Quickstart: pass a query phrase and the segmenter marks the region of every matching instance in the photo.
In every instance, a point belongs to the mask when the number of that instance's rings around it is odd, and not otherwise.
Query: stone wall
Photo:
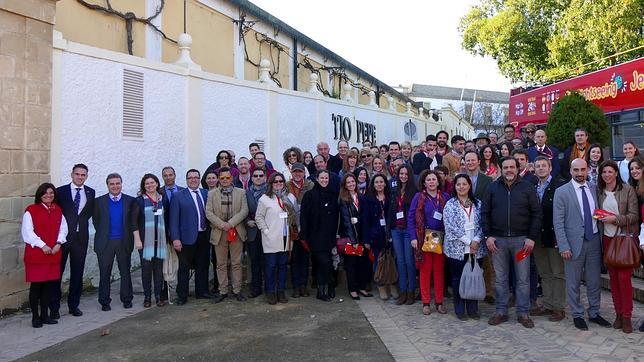
[[[27,300],[28,285],[24,280],[23,254],[24,246],[20,236],[20,223],[24,207],[32,202],[35,190],[40,183],[49,181],[50,166],[51,101],[52,35],[55,12],[55,0],[0,0],[0,315],[23,305]]]

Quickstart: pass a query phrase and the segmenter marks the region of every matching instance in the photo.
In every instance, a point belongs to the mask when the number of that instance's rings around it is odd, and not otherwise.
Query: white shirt
[[[630,177],[630,173],[628,167],[630,160],[628,160],[624,159],[624,160],[619,161],[618,165],[619,169],[619,172],[623,182],[627,183]]]
[[[201,194],[200,187],[195,190],[189,189],[191,195],[197,211],[199,231],[205,231],[205,228],[200,228],[202,219],[201,221],[202,216],[199,212],[199,204],[200,202],[203,206],[204,210],[204,215],[205,213],[205,204]],[[206,219],[205,223],[207,226],[208,222]],[[193,192],[197,190],[197,193]],[[199,200],[196,198],[199,197]]]
[[[615,192],[605,191],[606,197],[601,206],[602,209],[614,213],[615,215],[619,215],[618,203],[615,196]],[[618,228],[615,224],[604,223],[604,235],[607,236],[612,237],[616,235]]]
[[[47,244],[43,241],[40,237],[36,235],[34,229],[33,220],[29,212],[25,212],[23,215],[21,230],[21,234],[24,242],[34,247],[41,248]],[[62,244],[66,242],[66,238],[68,231],[66,219],[63,214],[61,221],[59,232],[57,239],[57,243]],[[43,204],[39,204],[43,207],[48,208]]]
[[[76,186],[73,182],[71,184],[70,182],[71,194],[72,203],[74,201],[77,192],[80,192],[80,201],[78,211],[78,215],[82,211],[85,206],[87,202],[87,197],[85,193],[84,185],[78,186]],[[80,187],[80,190],[75,190]]]
[[[589,187],[589,184],[585,181],[582,185],[573,179],[573,184],[581,211],[582,221],[584,217],[584,209],[583,204],[582,193],[581,195],[582,190],[581,186],[585,186],[584,190],[586,193],[588,200],[591,212],[595,210],[596,208],[595,202]],[[597,221],[592,217],[593,229],[593,233],[598,233]]]
[[[119,202],[122,196],[122,193],[120,193],[117,195],[116,196],[110,193],[109,192],[109,196],[110,200],[111,200],[115,202]]]

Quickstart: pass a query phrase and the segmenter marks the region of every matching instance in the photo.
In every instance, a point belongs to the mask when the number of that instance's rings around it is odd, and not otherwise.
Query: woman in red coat
[[[28,206],[24,214],[21,231],[23,240],[26,243],[24,257],[26,281],[30,283],[29,299],[32,312],[32,324],[33,328],[39,328],[46,324],[57,324],[56,320],[50,318],[48,313],[49,293],[54,287],[56,281],[61,278],[61,245],[66,241],[67,231],[67,224],[60,208],[56,203],[56,189],[52,183],[43,183],[36,191],[34,204]]]

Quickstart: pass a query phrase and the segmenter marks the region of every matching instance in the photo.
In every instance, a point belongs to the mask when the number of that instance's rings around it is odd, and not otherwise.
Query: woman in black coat
[[[337,199],[339,195],[329,187],[329,171],[322,170],[317,173],[317,182],[314,188],[304,194],[300,215],[300,232],[301,242],[309,247],[312,258],[317,264],[317,298],[326,301],[330,301],[329,290],[331,282],[332,262],[331,250],[335,246],[339,209]]]

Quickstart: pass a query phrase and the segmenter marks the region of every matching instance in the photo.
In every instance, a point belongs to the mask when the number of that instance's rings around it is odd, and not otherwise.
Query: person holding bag
[[[623,257],[629,252],[633,253],[633,250],[629,250],[629,243],[636,244],[634,235],[639,234],[638,221],[638,204],[636,192],[632,187],[622,181],[617,163],[611,160],[606,160],[599,166],[598,191],[598,205],[600,209],[609,212],[597,217],[603,227],[602,238],[604,252],[610,278],[610,286],[616,317],[613,328],[620,329],[625,333],[632,333],[633,329],[631,320],[633,307],[631,277],[635,266],[617,267],[611,262],[623,262]],[[612,260],[611,255],[619,255],[621,260]],[[612,245],[621,241],[625,243]],[[626,232],[626,237],[620,238]],[[613,249],[619,246],[619,250]]]
[[[387,242],[389,226],[387,222],[386,214],[390,203],[390,195],[389,186],[386,178],[379,174],[372,177],[367,194],[367,199],[366,207],[361,211],[365,213],[363,220],[368,221],[362,223],[363,232],[365,243],[371,246],[373,270],[374,276],[377,269],[380,252],[385,248]],[[399,295],[396,286],[375,281],[378,289],[381,300],[388,300],[390,294],[394,299],[398,299]]]
[[[407,221],[407,231],[412,237],[411,244],[415,251],[417,265],[420,270],[420,281],[421,297],[423,305],[423,315],[431,314],[430,279],[433,273],[436,308],[439,313],[443,314],[447,312],[443,304],[444,292],[444,257],[442,253],[442,242],[444,229],[443,218],[443,208],[449,198],[448,194],[443,192],[438,188],[439,182],[439,176],[436,171],[424,170],[421,174],[419,180],[419,190],[412,200]]]
[[[317,183],[313,189],[305,193],[302,200],[300,216],[300,241],[311,250],[311,255],[317,266],[315,270],[317,286],[317,298],[327,302],[331,300],[329,293],[329,285],[332,281],[332,250],[336,245],[336,235],[339,211],[338,202],[338,194],[329,186],[330,176],[329,171],[322,169],[317,172]]]
[[[481,242],[483,235],[480,223],[480,201],[473,196],[471,179],[465,174],[460,174],[455,177],[452,198],[445,203],[444,213],[445,239],[444,250],[451,275],[455,312],[459,320],[464,321],[469,317],[476,320],[480,319],[477,300],[461,299],[459,288],[464,267],[474,263],[473,258],[481,265],[482,259],[487,253],[486,245]]]
[[[357,177],[351,173],[344,175],[341,181],[339,199],[341,216],[340,221],[340,235],[346,235],[348,242],[345,247],[344,266],[346,271],[347,285],[351,298],[355,300],[359,300],[360,296],[367,297],[374,296],[366,291],[367,284],[371,278],[371,263],[368,257],[369,250],[372,246],[363,239],[364,233],[363,224],[367,222],[366,218],[369,214],[362,211],[368,208],[366,196],[358,193],[357,188]]]
[[[289,193],[285,185],[285,176],[280,173],[274,173],[269,177],[267,192],[260,197],[255,216],[255,220],[258,228],[262,233],[262,244],[265,262],[265,291],[268,304],[273,305],[277,302],[288,303],[285,292],[288,254],[292,249],[292,245],[294,234],[291,230],[297,230],[299,207],[298,209],[296,197]]]

